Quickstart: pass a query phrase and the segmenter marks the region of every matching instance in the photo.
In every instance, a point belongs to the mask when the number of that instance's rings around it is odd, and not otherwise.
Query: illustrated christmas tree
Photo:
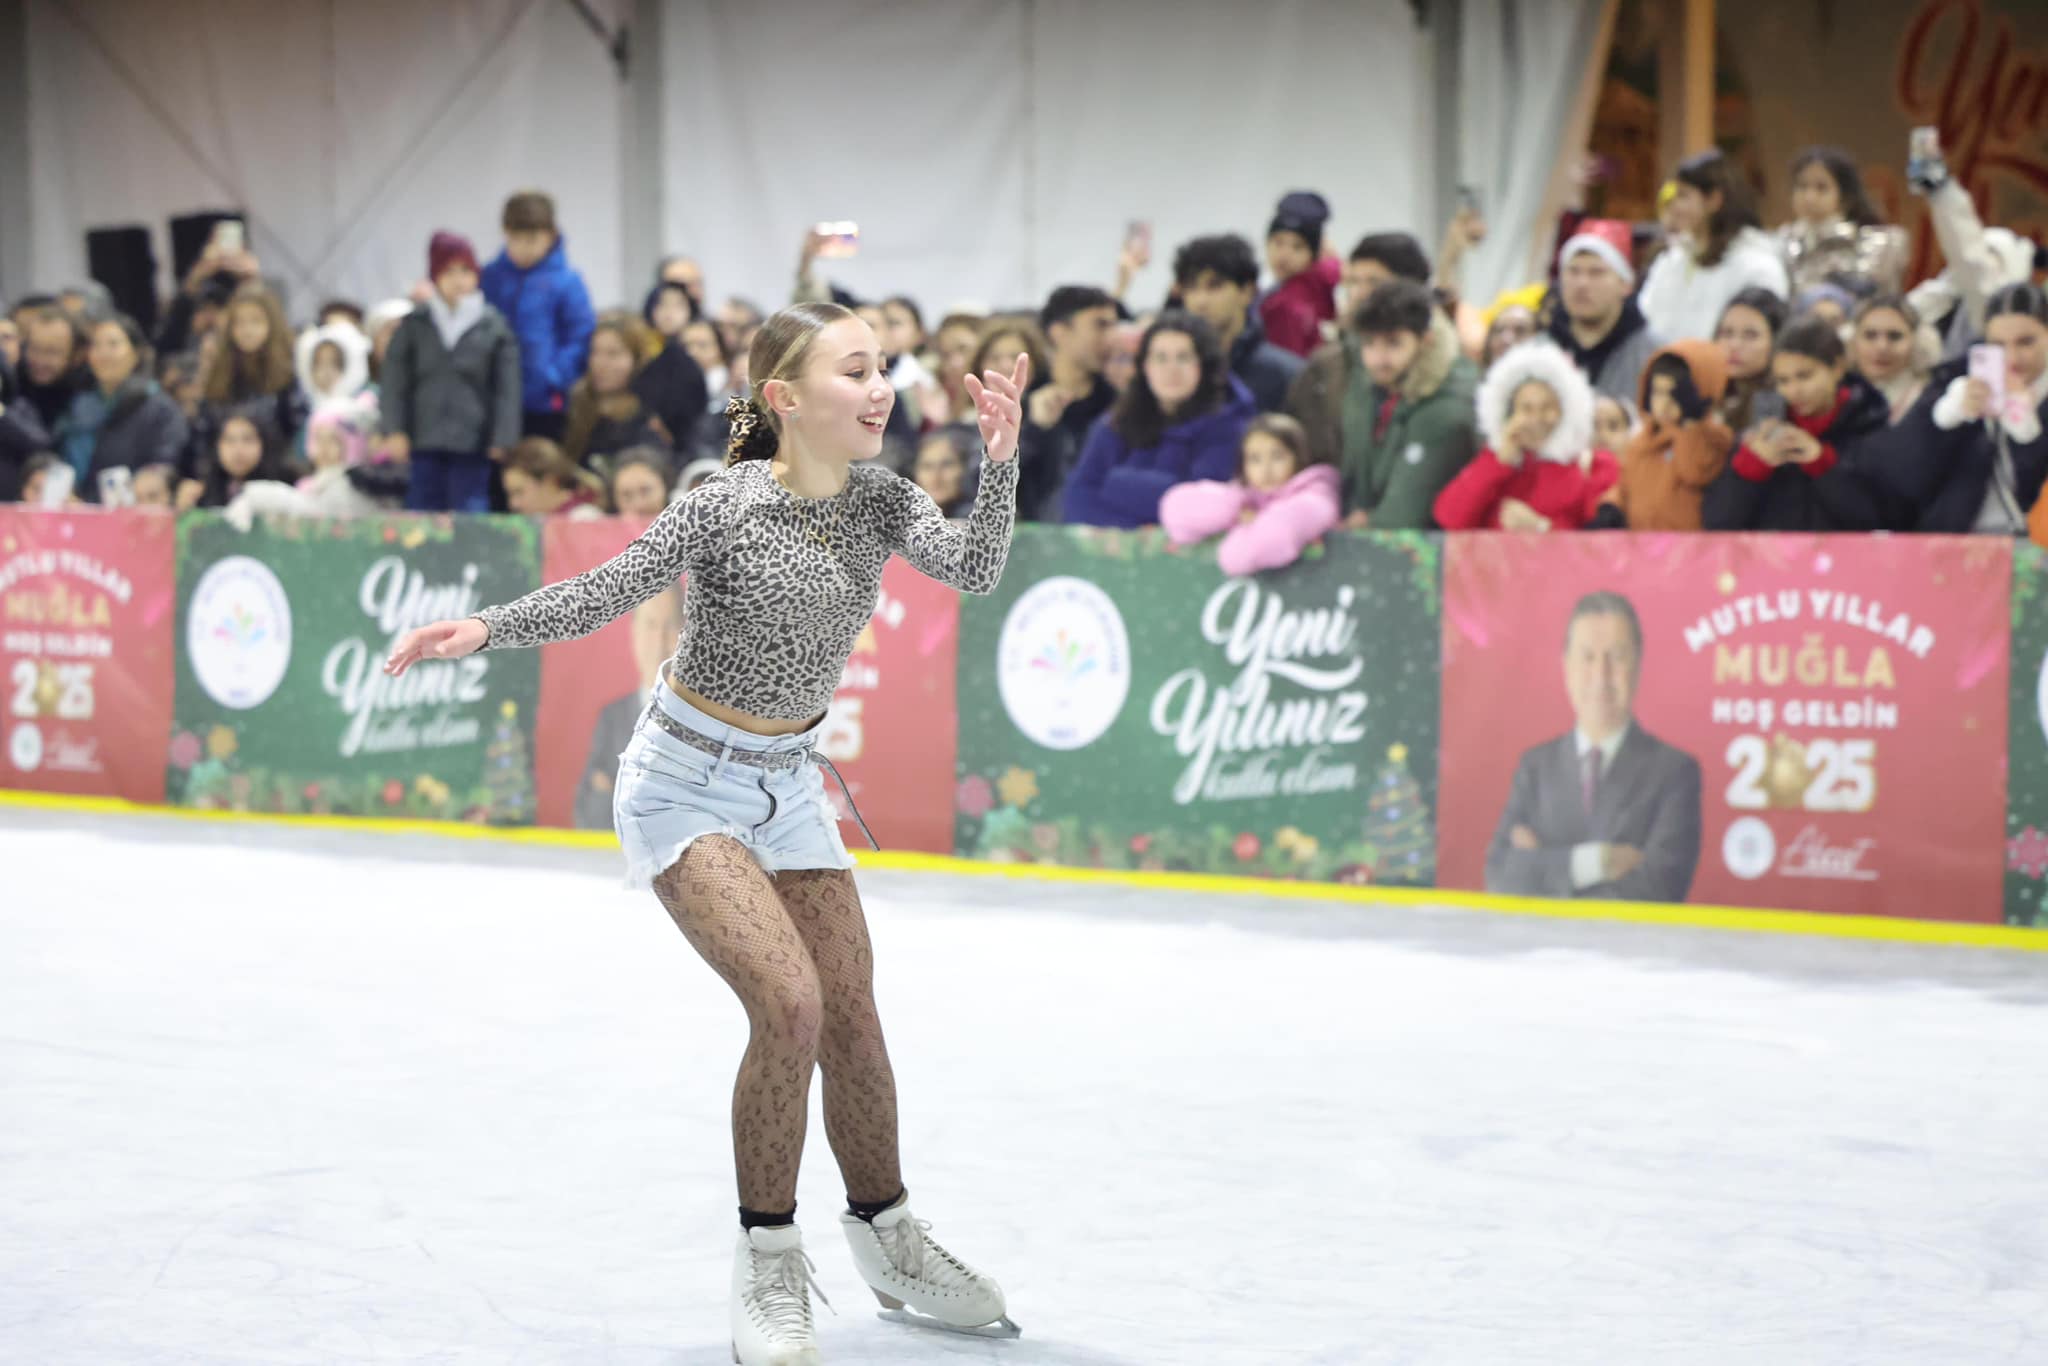
[[[535,804],[532,770],[525,738],[517,722],[519,708],[509,699],[502,703],[497,724],[485,752],[484,784],[490,796],[489,819],[494,823],[530,823],[534,816]]]
[[[1387,762],[1382,765],[1371,787],[1364,837],[1379,852],[1373,875],[1377,881],[1428,883],[1435,879],[1434,840],[1430,815],[1416,780],[1407,767],[1407,746],[1397,743],[1389,748]]]

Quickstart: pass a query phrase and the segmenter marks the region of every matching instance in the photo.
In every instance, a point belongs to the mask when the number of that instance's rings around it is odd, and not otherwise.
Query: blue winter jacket
[[[559,236],[550,251],[530,269],[522,270],[502,251],[483,269],[481,281],[486,300],[509,321],[518,340],[522,375],[522,410],[528,413],[561,411],[568,390],[583,373],[595,318],[584,279],[567,262],[565,239]]]
[[[1233,375],[1222,407],[1168,428],[1156,446],[1133,451],[1114,428],[1114,411],[1101,416],[1089,430],[1079,462],[1065,485],[1063,519],[1066,523],[1107,527],[1134,528],[1158,524],[1160,500],[1169,487],[1192,480],[1230,481],[1236,477],[1242,435],[1259,410],[1250,390]]]

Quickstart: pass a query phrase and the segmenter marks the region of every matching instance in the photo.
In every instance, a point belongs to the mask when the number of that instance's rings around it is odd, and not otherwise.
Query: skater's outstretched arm
[[[1020,354],[1008,376],[990,369],[981,380],[970,374],[964,380],[974,402],[986,454],[973,511],[964,524],[948,521],[930,496],[909,480],[900,480],[900,505],[892,512],[890,529],[898,552],[923,574],[963,591],[983,595],[995,589],[1005,564],[1015,518],[1018,468],[1015,459],[1022,414],[1022,397],[1031,373],[1027,356]]]
[[[612,559],[576,577],[548,585],[507,604],[491,607],[465,620],[437,622],[408,633],[397,642],[387,660],[385,670],[396,677],[421,658],[457,658],[480,649],[536,646],[589,634],[666,589],[715,550],[722,526],[730,523],[721,511],[734,486],[712,479],[664,509],[646,531]]]

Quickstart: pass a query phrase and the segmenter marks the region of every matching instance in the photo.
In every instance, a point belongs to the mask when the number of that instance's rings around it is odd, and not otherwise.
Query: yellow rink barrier
[[[1035,881],[1357,905],[1406,905],[1574,919],[2048,952],[2048,929],[1776,910],[1611,901],[1569,901],[1437,888],[1373,887],[1201,874],[1087,869],[1048,865],[991,863],[916,852],[856,853],[861,866],[875,869],[1028,879]],[[0,806],[88,814],[131,815],[222,823],[259,824],[294,829],[419,835],[563,848],[616,849],[617,837],[607,832],[379,818],[227,812],[138,804],[119,799],[0,790]]]

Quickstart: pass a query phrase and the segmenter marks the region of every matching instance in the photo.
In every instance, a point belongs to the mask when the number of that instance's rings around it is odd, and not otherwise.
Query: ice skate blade
[[[996,1340],[1015,1340],[1021,1336],[1021,1328],[1006,1316],[990,1324],[973,1327],[956,1326],[937,1319],[898,1307],[878,1312],[879,1319],[915,1328]],[[878,1298],[883,1298],[878,1291]]]

